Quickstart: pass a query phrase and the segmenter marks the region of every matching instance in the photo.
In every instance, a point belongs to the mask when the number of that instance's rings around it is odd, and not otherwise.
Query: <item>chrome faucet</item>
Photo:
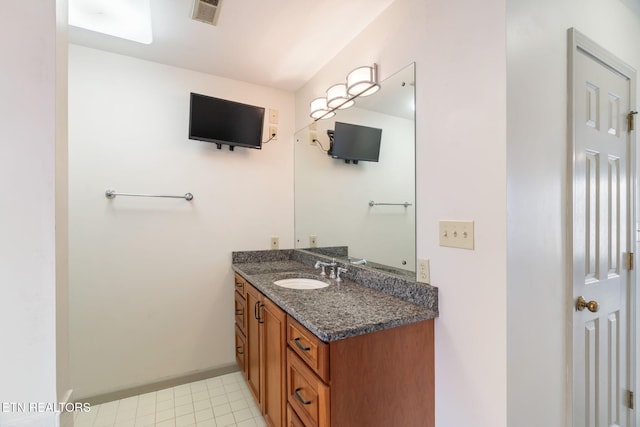
[[[341,273],[346,273],[348,270],[346,268],[338,267],[337,270],[336,279],[335,277],[336,282],[340,282],[343,280],[340,276]]]
[[[357,260],[356,258],[348,257],[349,262],[354,265],[360,265],[367,264],[367,260],[363,258],[364,259]]]
[[[322,276],[326,276],[325,267],[331,267],[330,273],[330,277],[331,279],[335,279],[336,277],[335,268],[337,264],[334,258],[331,263],[323,262],[318,260],[315,264],[314,268],[317,269],[321,268],[321,272],[320,275]]]

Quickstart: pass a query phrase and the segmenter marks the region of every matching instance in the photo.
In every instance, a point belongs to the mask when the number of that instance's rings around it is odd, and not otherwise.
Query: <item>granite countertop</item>
[[[432,301],[426,306],[407,301],[400,298],[366,286],[348,278],[341,282],[322,277],[308,262],[292,259],[267,259],[256,262],[250,258],[243,258],[234,259],[233,269],[261,292],[323,341],[329,342],[437,317],[437,292],[435,308]],[[328,287],[311,290],[299,290],[283,288],[274,284],[275,280],[300,277],[319,279],[329,283]],[[348,265],[348,269],[357,270],[354,266]],[[430,291],[436,289],[427,285]],[[352,271],[351,276],[358,276]]]

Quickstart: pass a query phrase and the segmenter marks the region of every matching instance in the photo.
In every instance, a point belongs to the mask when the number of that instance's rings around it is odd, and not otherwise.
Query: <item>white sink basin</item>
[[[284,279],[275,281],[274,284],[281,287],[292,289],[318,289],[330,286],[329,284],[319,280],[303,278],[292,278],[290,279]]]

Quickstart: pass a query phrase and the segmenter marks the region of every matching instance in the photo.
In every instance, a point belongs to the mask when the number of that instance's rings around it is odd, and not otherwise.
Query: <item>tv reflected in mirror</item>
[[[343,159],[347,163],[353,162],[355,165],[360,161],[378,162],[379,158],[382,129],[348,123],[336,122],[331,147],[328,153],[333,159]]]

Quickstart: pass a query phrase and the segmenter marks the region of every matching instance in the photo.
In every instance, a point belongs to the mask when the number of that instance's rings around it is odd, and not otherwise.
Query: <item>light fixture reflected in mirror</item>
[[[380,87],[377,80],[377,65],[373,63],[373,66],[365,66],[357,68],[348,74],[347,79],[347,90],[350,96],[368,96],[378,91]]]
[[[327,91],[327,106],[330,108],[344,109],[352,106],[356,103],[348,96],[347,89],[347,85],[342,83],[331,86]]]
[[[327,105],[327,98],[322,97],[314,99],[311,103],[310,112],[311,117],[315,119],[325,118],[329,118],[334,116],[336,113],[329,109]]]

